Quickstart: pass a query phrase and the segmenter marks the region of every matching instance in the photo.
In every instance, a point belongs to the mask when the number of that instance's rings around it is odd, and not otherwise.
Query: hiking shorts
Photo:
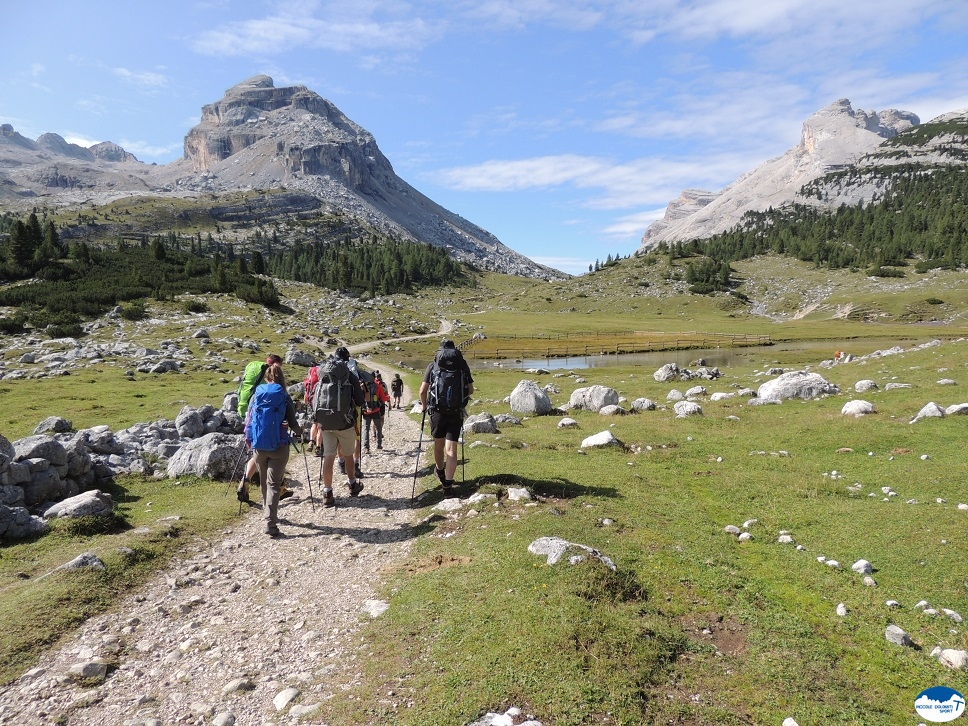
[[[352,426],[342,430],[324,430],[322,433],[324,457],[336,456],[338,446],[343,455],[352,455],[355,451],[357,436],[357,432],[355,427]]]
[[[460,439],[463,422],[463,415],[459,412],[433,412],[430,417],[431,423],[431,434],[433,439],[446,439],[452,441],[459,441]]]

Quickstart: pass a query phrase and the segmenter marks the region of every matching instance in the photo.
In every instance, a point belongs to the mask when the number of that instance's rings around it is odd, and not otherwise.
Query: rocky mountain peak
[[[816,112],[804,122],[799,144],[781,155],[744,174],[718,193],[687,191],[670,203],[663,218],[650,225],[642,239],[642,248],[650,249],[663,241],[683,241],[696,238],[705,238],[730,229],[736,225],[747,211],[760,211],[794,202],[802,186],[829,172],[843,168],[877,148],[881,143],[920,123],[918,117],[913,113],[891,109],[880,112],[854,110],[849,99],[839,99]]]

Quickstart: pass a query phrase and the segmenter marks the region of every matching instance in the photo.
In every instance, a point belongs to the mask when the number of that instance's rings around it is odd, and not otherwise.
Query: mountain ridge
[[[844,169],[900,133],[919,124],[921,120],[913,113],[890,109],[881,112],[854,110],[848,99],[839,99],[818,111],[804,122],[799,144],[745,173],[718,192],[687,190],[669,204],[664,217],[650,225],[642,237],[640,249],[649,251],[660,243],[702,238],[727,231],[739,223],[746,211],[762,211],[799,200],[800,188],[830,172]]]
[[[487,270],[548,279],[565,277],[564,273],[538,264],[504,245],[492,234],[438,204],[398,177],[371,134],[343,114],[336,106],[304,86],[276,87],[271,77],[259,74],[230,88],[219,101],[203,106],[201,120],[185,137],[183,158],[165,165],[146,165],[114,142],[104,142],[87,149],[49,133],[32,142],[7,124],[0,127],[0,206],[27,209],[39,202],[57,205],[73,205],[89,201],[103,204],[129,196],[146,194],[194,198],[240,191],[281,189],[318,198],[321,211],[342,213],[363,220],[368,227],[388,235],[444,247],[457,259]]]

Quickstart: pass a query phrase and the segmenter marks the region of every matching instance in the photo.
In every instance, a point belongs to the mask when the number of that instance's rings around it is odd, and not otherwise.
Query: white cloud
[[[39,63],[33,63],[30,67],[30,75],[35,78],[44,74],[46,70],[45,64]]]
[[[649,225],[664,216],[665,208],[619,217],[611,224],[607,225],[601,232],[607,236],[623,240],[640,238]]]
[[[137,72],[124,68],[116,67],[111,69],[111,72],[125,83],[144,89],[155,89],[169,86],[170,80],[166,75],[153,72]]]
[[[289,2],[277,4],[275,13],[266,17],[230,22],[220,28],[201,32],[193,43],[195,51],[207,55],[279,54],[301,47],[318,48],[345,53],[372,51],[391,53],[422,48],[442,33],[442,22],[417,16],[410,5],[392,0],[371,0],[367,2],[344,3],[332,2],[320,8],[317,2]],[[366,63],[374,63],[371,57]]]
[[[547,190],[564,187],[582,190],[599,190],[599,194],[588,196],[578,204],[584,208],[602,210],[629,209],[664,205],[686,188],[699,186],[711,190],[717,190],[763,160],[746,156],[723,153],[697,159],[672,161],[658,158],[641,158],[619,163],[604,158],[575,155],[545,156],[519,160],[492,160],[476,165],[441,170],[434,175],[436,181],[449,188],[464,191],[511,192],[527,190]]]
[[[68,143],[75,144],[84,148],[88,148],[100,142],[99,140],[93,140],[88,137],[74,133],[68,133],[63,137]]]
[[[172,143],[165,145],[159,145],[151,144],[147,142],[127,139],[122,139],[116,142],[127,151],[135,155],[141,160],[150,160],[160,158],[167,159],[171,157],[174,152],[180,152],[183,148],[183,142]]]
[[[533,256],[529,258],[539,264],[556,269],[560,271],[575,275],[579,275],[588,271],[589,264],[593,264],[594,260],[583,258],[566,257],[544,256]]]

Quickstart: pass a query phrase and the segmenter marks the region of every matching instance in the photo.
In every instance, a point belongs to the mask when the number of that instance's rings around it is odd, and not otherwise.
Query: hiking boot
[[[292,497],[294,494],[293,490],[289,489],[283,484],[280,488],[279,501]]]
[[[378,451],[379,450],[382,450],[383,448],[382,442],[380,443],[378,443],[376,447]]]
[[[435,466],[435,473],[442,486],[446,486],[445,471],[444,469],[436,468]]]
[[[281,533],[277,526],[273,525],[267,525],[264,530],[264,533],[269,536],[274,538],[280,536]]]
[[[237,489],[237,498],[240,503],[249,503],[250,501],[247,483],[243,482]]]
[[[364,453],[369,454],[371,453],[370,448],[369,446],[366,446],[363,450]]]
[[[353,482],[349,482],[348,484],[351,497],[357,497],[363,489],[364,487],[363,483],[358,481]]]
[[[328,508],[335,507],[336,503],[335,498],[331,489],[329,490],[324,490],[323,499],[323,505]]]
[[[313,455],[318,458],[322,458],[324,455],[323,447],[321,446],[316,446],[314,452],[313,450]]]
[[[361,479],[364,478],[364,473],[359,465],[357,465],[355,473],[357,479]]]
[[[340,473],[345,475],[346,471],[345,465],[345,461],[342,459],[338,459],[337,463],[338,467]]]
[[[454,496],[455,482],[452,480],[446,480],[442,482],[441,490],[445,498],[449,498]]]

